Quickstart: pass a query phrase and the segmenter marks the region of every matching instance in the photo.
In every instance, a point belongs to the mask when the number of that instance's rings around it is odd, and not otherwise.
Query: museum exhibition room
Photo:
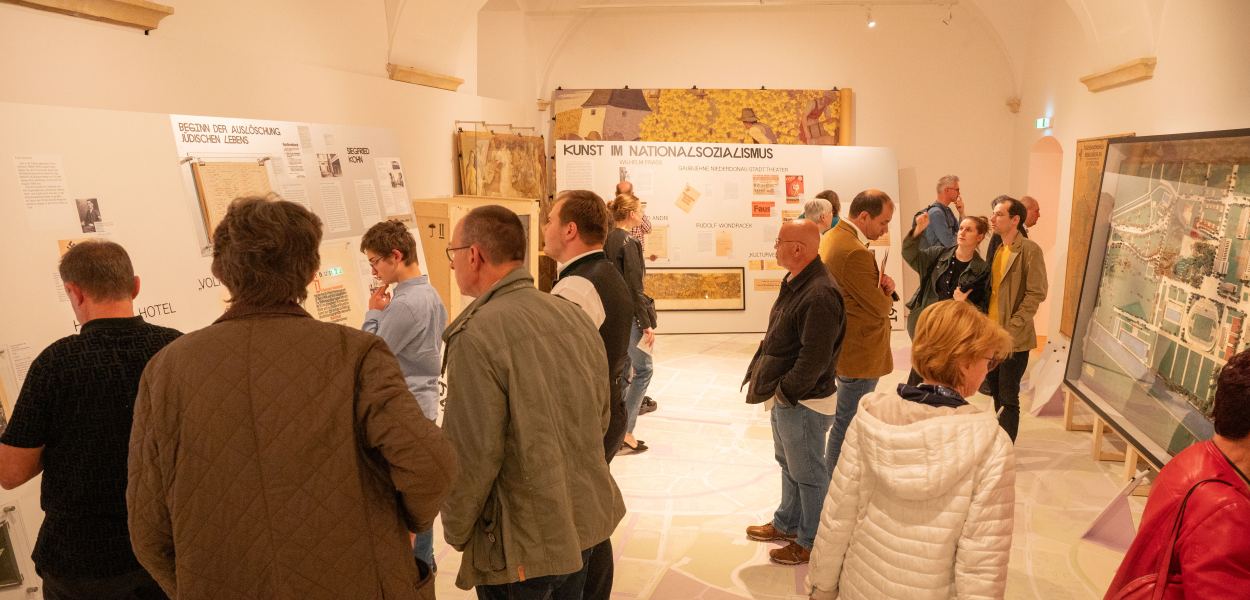
[[[1250,1],[1227,0],[0,0],[0,264],[7,293],[0,295],[0,598],[606,598],[616,599],[985,598],[1250,598],[1250,491],[1242,466],[1250,464],[1248,389],[1250,260]],[[124,247],[121,292],[102,292],[106,253]],[[119,336],[133,330],[168,336],[142,353]],[[288,264],[291,292],[266,305],[251,288],[276,289]]]

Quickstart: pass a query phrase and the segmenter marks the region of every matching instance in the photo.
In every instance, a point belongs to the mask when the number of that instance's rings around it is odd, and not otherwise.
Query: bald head
[[[1035,198],[1025,195],[1019,201],[1024,205],[1027,212],[1027,216],[1025,220],[1025,226],[1029,228],[1033,227],[1038,221],[1040,217],[1040,206],[1038,202]]]
[[[820,240],[820,229],[816,223],[804,220],[784,223],[779,231],[776,244],[776,253],[778,264],[790,272],[791,276],[795,276],[810,264],[818,255]]]

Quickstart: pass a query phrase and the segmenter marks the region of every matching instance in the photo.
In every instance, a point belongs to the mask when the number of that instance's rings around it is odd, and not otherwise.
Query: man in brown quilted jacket
[[[130,443],[128,501],[130,535],[137,558],[170,597],[184,599],[433,599],[432,577],[420,571],[410,552],[409,533],[429,529],[456,471],[454,455],[439,429],[422,414],[384,340],[372,334],[314,320],[300,305],[319,263],[320,219],[298,204],[264,198],[236,199],[214,233],[212,270],[232,294],[230,308],[214,324],[179,339],[152,358],[140,382]]]

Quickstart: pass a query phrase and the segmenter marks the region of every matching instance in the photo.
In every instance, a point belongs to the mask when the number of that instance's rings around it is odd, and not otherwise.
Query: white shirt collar
[[[596,252],[602,252],[603,248],[597,248],[572,257],[567,262],[557,262],[557,274],[564,270],[569,265],[584,257]]]
[[[870,241],[858,227],[853,221],[847,219],[843,219],[843,223],[844,222],[851,226],[855,233],[858,240],[866,246],[868,246]]]

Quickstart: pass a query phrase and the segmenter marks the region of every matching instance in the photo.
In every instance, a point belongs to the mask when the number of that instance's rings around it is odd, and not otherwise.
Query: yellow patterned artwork
[[[745,306],[744,268],[740,267],[712,268],[652,268],[647,269],[644,279],[644,292],[653,299],[657,310],[742,310]]]
[[[782,144],[842,145],[849,144],[850,90],[648,89],[600,89],[596,90],[556,90],[553,100],[554,122],[552,139],[563,139]]]

